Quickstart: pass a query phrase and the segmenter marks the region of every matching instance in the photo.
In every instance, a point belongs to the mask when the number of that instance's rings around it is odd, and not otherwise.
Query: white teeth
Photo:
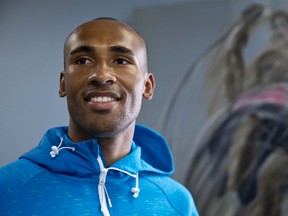
[[[113,100],[111,97],[95,97],[90,99],[92,100],[90,101],[95,102],[109,102]]]

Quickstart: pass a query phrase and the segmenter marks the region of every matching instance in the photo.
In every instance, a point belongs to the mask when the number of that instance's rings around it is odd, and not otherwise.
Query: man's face
[[[68,108],[70,116],[69,130],[68,134],[73,141],[79,141],[96,137],[113,137],[120,133],[135,121],[140,111],[143,95],[147,100],[152,97],[154,86],[154,82],[153,75],[146,72],[147,68],[146,49],[143,40],[132,30],[123,24],[113,20],[98,20],[83,24],[74,31],[67,40],[64,53],[65,57],[65,71],[61,74],[60,87],[60,96],[66,96]]]

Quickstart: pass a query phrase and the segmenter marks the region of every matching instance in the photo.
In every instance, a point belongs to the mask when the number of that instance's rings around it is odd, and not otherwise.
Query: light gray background
[[[193,0],[85,0],[81,1],[67,0],[0,0],[0,63],[1,67],[0,90],[0,136],[1,140],[0,161],[0,166],[4,165],[15,160],[23,153],[37,145],[42,136],[48,128],[68,124],[68,116],[65,99],[58,98],[59,71],[63,70],[63,62],[62,53],[64,41],[69,33],[77,26],[85,21],[101,16],[111,16],[119,19],[135,27],[145,38],[148,46],[150,71],[154,72],[156,79],[156,92],[153,100],[144,103],[138,123],[145,124],[157,130],[161,130],[159,119],[178,80],[188,69],[197,56],[213,41],[221,35],[247,5],[254,2],[264,3],[276,8],[288,9],[288,4],[286,0],[262,0],[257,1],[243,0]],[[183,158],[175,157],[176,164],[176,174],[175,178],[181,181],[181,175],[177,175],[177,166]]]

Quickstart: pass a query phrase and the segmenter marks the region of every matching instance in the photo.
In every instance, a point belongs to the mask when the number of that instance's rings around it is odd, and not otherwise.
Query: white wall
[[[184,3],[173,6],[150,7],[143,9],[136,10],[135,19],[136,25],[145,37],[148,44],[150,68],[155,75],[156,83],[156,91],[153,100],[144,104],[142,114],[138,120],[152,126],[164,134],[171,148],[175,161],[175,167],[174,178],[180,181],[184,179],[185,173],[189,166],[190,157],[193,150],[193,140],[203,125],[198,125],[191,131],[187,131],[188,125],[195,124],[192,114],[195,106],[198,101],[194,95],[198,94],[203,73],[197,73],[192,82],[188,82],[191,84],[184,100],[175,100],[171,103],[181,103],[179,107],[179,112],[175,112],[170,116],[171,120],[168,121],[162,119],[172,95],[181,78],[200,54],[205,49],[215,40],[224,33],[231,23],[230,4],[228,0],[221,0],[223,1],[211,2]],[[185,142],[184,137],[187,133],[192,134],[189,140]],[[169,126],[164,125],[167,121]],[[177,121],[175,116],[177,115]]]

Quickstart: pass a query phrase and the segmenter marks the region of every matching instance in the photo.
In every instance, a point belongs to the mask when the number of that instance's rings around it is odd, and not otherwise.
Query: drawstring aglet
[[[134,192],[133,197],[136,198],[139,196],[140,189],[135,187],[134,186],[131,190],[131,191],[133,194]]]
[[[61,147],[61,146],[63,142],[63,138],[61,136],[60,140],[60,144],[57,146],[52,146],[51,149],[53,151],[50,151],[50,156],[53,158],[57,156],[59,154],[60,150],[65,149],[69,149],[73,151],[75,151],[75,148],[73,147]]]
[[[52,146],[51,148],[52,152],[51,150],[50,154],[52,158],[56,157],[57,154],[58,156],[59,152],[59,148],[56,146]]]

